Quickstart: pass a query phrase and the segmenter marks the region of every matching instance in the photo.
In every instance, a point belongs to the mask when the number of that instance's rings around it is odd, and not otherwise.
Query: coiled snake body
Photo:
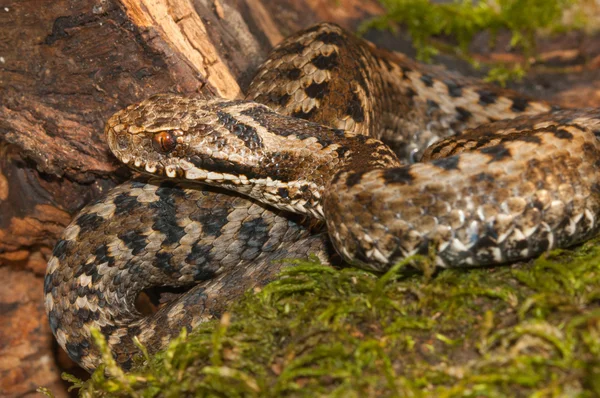
[[[89,337],[92,325],[105,335],[117,361],[128,368],[137,349],[131,340],[135,335],[151,352],[162,348],[183,326],[190,327],[219,314],[225,306],[249,287],[264,284],[280,269],[278,259],[318,254],[326,262],[330,254],[327,235],[314,230],[324,221],[333,246],[346,262],[380,272],[409,255],[434,253],[436,264],[443,267],[499,264],[532,257],[552,248],[570,246],[597,234],[600,209],[598,168],[600,160],[600,110],[554,110],[547,104],[470,79],[416,63],[398,54],[386,52],[350,35],[335,25],[320,24],[283,41],[260,68],[248,91],[247,100],[201,99],[168,94],[155,96],[115,114],[106,124],[107,143],[117,158],[134,169],[160,179],[139,178],[112,189],[105,198],[85,208],[66,229],[49,262],[45,284],[46,305],[52,329],[62,348],[88,371],[98,366],[100,358]],[[141,290],[154,286],[194,286],[190,291],[146,318],[135,311],[134,300]],[[420,163],[408,164],[410,158],[422,158]],[[225,193],[221,187],[241,194]]]

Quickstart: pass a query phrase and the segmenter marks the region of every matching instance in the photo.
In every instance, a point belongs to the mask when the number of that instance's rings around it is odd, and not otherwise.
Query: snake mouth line
[[[177,160],[178,164],[169,164],[165,165],[158,162],[145,162],[141,159],[137,157],[133,158],[124,155],[120,159],[122,162],[135,170],[145,174],[172,179],[176,179],[213,185],[226,184],[232,184],[238,186],[250,185],[252,182],[246,175],[215,171],[210,171],[199,168],[189,161],[182,159]]]
[[[179,166],[170,164],[165,166],[159,162],[152,162],[144,161],[138,157],[133,158],[127,155],[122,155],[119,160],[124,164],[129,166],[137,171],[155,176],[173,178],[185,178],[185,170]]]
[[[138,157],[133,158],[125,156],[120,158],[123,163],[140,172],[154,176],[225,188],[259,200],[263,200],[270,197],[269,202],[273,207],[294,213],[308,214],[317,219],[322,220],[324,216],[322,207],[320,203],[322,192],[316,184],[307,180],[298,180],[290,181],[274,178],[268,175],[259,174],[241,170],[244,166],[231,164],[220,171],[209,171],[196,166],[193,162],[183,159],[177,159],[178,164],[172,164],[164,165],[158,162],[145,162]],[[280,201],[272,199],[283,192],[287,192],[286,197]],[[237,173],[230,173],[225,170],[235,171]],[[307,207],[310,201],[315,203]]]

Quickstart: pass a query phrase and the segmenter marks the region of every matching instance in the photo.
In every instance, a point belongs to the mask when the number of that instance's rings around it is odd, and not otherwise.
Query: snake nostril
[[[117,138],[117,145],[120,150],[125,150],[128,148],[129,144],[128,138],[122,135],[119,135]]]
[[[175,148],[177,144],[176,138],[172,133],[167,131],[163,131],[158,133],[153,136],[152,141],[153,148],[158,151],[162,153],[167,153],[171,152]]]
[[[410,164],[414,164],[420,162],[421,159],[423,155],[422,151],[418,148],[413,148],[410,152],[409,156],[409,160]]]

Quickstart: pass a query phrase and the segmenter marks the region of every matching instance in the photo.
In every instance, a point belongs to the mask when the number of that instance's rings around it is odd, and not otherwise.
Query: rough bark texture
[[[33,394],[37,386],[49,386],[60,397],[68,394],[59,378],[60,370],[72,366],[67,360],[60,360],[43,311],[42,287],[45,264],[57,236],[81,207],[130,175],[116,163],[110,156],[102,134],[105,120],[117,110],[158,92],[195,93],[233,98],[239,96],[258,65],[273,45],[289,34],[320,21],[332,21],[352,30],[365,19],[382,11],[375,0],[148,0],[58,0],[51,2],[11,0],[0,8],[0,281],[0,374],[0,395],[19,396]],[[542,42],[550,52],[576,46],[574,59],[589,58],[586,66],[576,67],[570,76],[540,75],[523,88],[531,94],[572,106],[600,105],[599,42],[570,36],[561,41]],[[392,41],[389,35],[371,33],[368,38],[398,50],[409,50],[408,41]],[[441,58],[454,66],[467,71],[463,64]]]

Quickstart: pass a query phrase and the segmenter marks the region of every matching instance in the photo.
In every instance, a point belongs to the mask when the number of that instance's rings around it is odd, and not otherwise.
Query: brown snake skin
[[[598,168],[600,160],[600,110],[554,110],[547,104],[487,84],[416,63],[399,54],[382,51],[330,24],[321,24],[297,34],[278,46],[259,70],[248,91],[247,101],[217,99],[207,100],[167,94],[155,96],[115,114],[106,125],[107,142],[117,158],[134,169],[161,179],[137,178],[110,191],[105,198],[85,208],[65,230],[49,261],[45,285],[46,306],[53,332],[66,352],[89,372],[97,367],[101,359],[90,338],[90,327],[99,328],[118,362],[127,369],[138,350],[131,340],[134,336],[153,353],[184,327],[190,328],[219,314],[246,289],[266,284],[281,268],[281,258],[305,258],[314,252],[326,263],[332,256],[327,237],[319,227],[324,221],[333,246],[346,262],[380,272],[409,255],[434,253],[435,263],[442,267],[499,264],[532,257],[552,248],[570,246],[597,234],[600,209]],[[138,292],[153,286],[193,286],[191,290],[150,316],[142,316],[133,305]],[[406,159],[423,158],[421,163],[409,164]]]

